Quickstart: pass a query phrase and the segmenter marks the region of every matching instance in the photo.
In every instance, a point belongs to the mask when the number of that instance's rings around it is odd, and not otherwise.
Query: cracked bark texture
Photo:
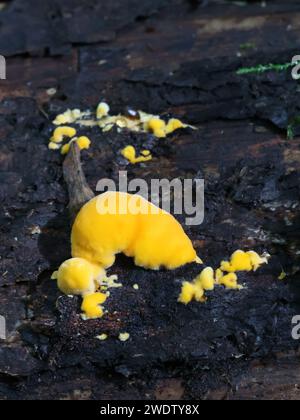
[[[12,0],[0,13],[0,54],[6,55],[8,80],[1,82],[0,101],[0,313],[7,318],[8,340],[0,342],[0,398],[5,399],[192,399],[299,399],[299,343],[291,339],[291,318],[300,312],[299,297],[299,166],[300,158],[299,139],[286,140],[287,125],[300,111],[298,88],[289,71],[239,76],[235,73],[240,67],[260,64],[289,62],[299,51],[300,6],[298,1],[271,1],[263,8],[260,1],[245,2],[244,6],[233,2],[217,1],[198,2],[179,0],[117,0],[113,2],[65,0],[60,1]],[[128,105],[150,112],[176,116],[198,127],[198,131],[178,131],[168,140],[159,141],[146,134],[102,132],[95,128],[83,128],[80,133],[91,137],[93,146],[82,154],[83,170],[93,192],[99,179],[105,177],[117,179],[119,170],[128,170],[129,178],[192,178],[203,176],[206,182],[205,222],[202,226],[186,228],[206,265],[216,266],[238,248],[253,248],[258,251],[268,250],[273,256],[269,265],[256,273],[239,276],[248,286],[239,293],[220,289],[210,293],[207,305],[192,303],[186,307],[176,302],[182,280],[191,280],[199,272],[199,267],[191,265],[172,272],[151,272],[136,268],[130,260],[120,257],[111,272],[118,275],[124,286],[112,293],[107,305],[109,314],[100,320],[84,322],[80,319],[79,299],[61,296],[50,276],[63,260],[70,257],[68,196],[63,177],[63,157],[47,148],[54,117],[69,108],[94,108],[101,99],[109,102],[113,112],[122,112]],[[120,157],[120,148],[132,143],[138,150],[151,149],[154,159],[147,164],[130,166]],[[127,343],[120,343],[116,338],[125,330],[132,336]],[[105,343],[94,338],[103,332],[110,336]],[[284,268],[289,277],[284,282],[277,279]],[[138,292],[131,287],[136,283],[141,287]],[[55,95],[48,95],[51,88],[57,89]]]

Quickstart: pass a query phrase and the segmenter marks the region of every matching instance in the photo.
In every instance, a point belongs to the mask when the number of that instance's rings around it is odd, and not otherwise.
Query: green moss
[[[242,50],[254,49],[256,48],[256,44],[252,42],[246,42],[248,43],[241,44],[239,48]]]
[[[258,65],[254,67],[250,67],[240,68],[237,72],[238,75],[253,74],[259,74],[264,73],[270,71],[276,71],[278,72],[285,71],[294,66],[295,64],[290,63],[280,64],[270,64],[272,63],[265,65]]]

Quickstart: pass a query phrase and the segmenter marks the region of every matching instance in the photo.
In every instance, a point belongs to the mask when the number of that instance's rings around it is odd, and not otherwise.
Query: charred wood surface
[[[271,63],[287,63],[299,52],[300,6],[298,1],[253,2],[198,1],[118,0],[112,2],[65,0],[60,1],[12,0],[0,13],[0,53],[7,56],[7,81],[0,81],[0,314],[7,318],[8,340],[0,342],[0,398],[139,399],[175,399],[194,398],[219,399],[300,398],[299,343],[291,339],[291,319],[300,312],[299,263],[299,183],[300,149],[296,126],[294,140],[287,140],[287,127],[300,113],[299,85],[291,76],[291,70],[258,74],[236,75],[239,68]],[[128,170],[129,178],[206,178],[205,222],[202,226],[186,228],[206,265],[216,266],[238,248],[252,248],[273,254],[270,264],[255,274],[240,275],[240,280],[248,286],[240,292],[217,290],[211,293],[207,304],[192,303],[186,307],[177,303],[181,282],[192,279],[200,270],[193,264],[173,272],[151,272],[136,268],[131,261],[121,257],[111,272],[118,275],[124,287],[114,291],[107,305],[109,314],[100,320],[83,322],[80,317],[80,299],[61,296],[50,276],[61,262],[70,257],[68,193],[63,174],[63,158],[57,153],[49,151],[47,145],[53,129],[52,120],[68,108],[92,109],[102,99],[110,103],[113,112],[121,112],[128,106],[154,113],[171,114],[197,126],[199,130],[177,131],[169,141],[157,141],[150,136],[114,131],[105,134],[94,128],[83,128],[81,133],[92,138],[92,148],[82,153],[83,171],[93,192],[99,178],[108,177],[117,180],[119,170]],[[132,143],[138,150],[151,149],[154,159],[147,164],[130,166],[120,156],[120,148]],[[126,330],[132,336],[127,343],[118,342],[118,334]],[[110,338],[102,343],[94,337],[105,332]],[[283,270],[289,275],[285,281],[277,280]],[[132,286],[136,283],[141,287],[137,293]]]

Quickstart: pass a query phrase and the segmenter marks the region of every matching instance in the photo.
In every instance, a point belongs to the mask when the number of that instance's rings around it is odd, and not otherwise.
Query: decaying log
[[[275,0],[262,7],[260,2],[248,2],[242,6],[236,2],[171,0],[167,2],[148,0],[119,0],[107,2],[12,0],[0,14],[0,53],[8,56],[7,81],[1,81],[0,104],[0,315],[6,316],[8,340],[0,342],[0,398],[137,399],[205,399],[299,399],[299,343],[291,338],[291,319],[299,313],[300,176],[299,126],[294,127],[295,139],[287,139],[287,127],[299,113],[300,99],[296,81],[291,78],[290,70],[238,76],[237,69],[271,63],[287,63],[299,52],[300,20],[299,2]],[[226,291],[220,288],[209,294],[207,304],[178,305],[177,300],[182,281],[193,279],[199,272],[199,266],[191,265],[172,272],[141,270],[125,257],[119,258],[110,274],[118,274],[123,287],[112,292],[106,306],[108,314],[100,320],[82,322],[79,299],[60,295],[55,283],[50,278],[61,262],[70,257],[70,235],[67,184],[70,196],[77,198],[69,204],[73,216],[81,205],[90,198],[100,176],[117,181],[119,170],[128,169],[128,179],[187,178],[204,177],[206,182],[205,223],[199,227],[185,227],[205,265],[216,266],[238,248],[268,251],[272,256],[269,265],[256,273],[241,274],[239,280],[247,286],[240,292]],[[92,141],[91,148],[80,155],[75,145],[64,163],[60,153],[47,150],[53,128],[52,119],[68,108],[95,109],[100,100],[108,101],[113,113],[121,113],[128,106],[168,117],[172,115],[197,126],[198,130],[179,131],[168,139],[159,141],[146,134],[112,131],[104,134],[97,128],[78,128],[78,135],[88,135]],[[129,143],[139,150],[150,149],[154,160],[142,165],[126,165],[119,151]],[[118,334],[125,331],[131,333],[129,342],[119,343]],[[104,332],[110,337],[102,343],[94,337]],[[284,271],[287,275],[286,280],[277,280]],[[138,282],[139,290],[132,288]]]

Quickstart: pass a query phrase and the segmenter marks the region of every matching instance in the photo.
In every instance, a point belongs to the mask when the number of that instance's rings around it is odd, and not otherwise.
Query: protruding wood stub
[[[69,204],[68,206],[72,222],[75,218],[82,206],[95,197],[95,195],[89,186],[86,180],[82,167],[80,156],[80,150],[75,141],[71,145],[70,150],[64,161],[63,168],[64,178],[68,188],[69,198]]]

